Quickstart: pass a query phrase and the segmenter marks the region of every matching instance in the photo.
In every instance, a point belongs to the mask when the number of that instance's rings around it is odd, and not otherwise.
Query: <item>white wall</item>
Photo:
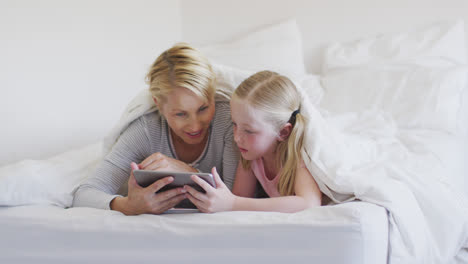
[[[144,77],[149,66],[162,51],[181,39],[180,1],[142,0],[125,1],[99,0],[62,1],[58,0],[1,0],[0,5],[0,148],[0,165],[26,158],[44,158],[71,148],[84,145],[101,139],[117,121],[124,107],[139,90],[145,88]]]
[[[387,32],[398,32],[441,19],[460,17],[468,21],[468,0],[352,0],[290,0],[286,1],[272,0],[179,0],[175,1],[153,0],[89,0],[73,1],[51,0],[0,0],[0,109],[0,165],[27,158],[38,159],[99,140],[109,131],[132,96],[145,87],[144,77],[148,67],[159,53],[181,39],[199,45],[223,41],[287,18],[296,17],[303,36],[305,59],[309,72],[319,72],[322,48],[332,40],[350,40],[355,38]]]
[[[439,20],[459,17],[468,22],[468,1],[464,0],[359,0],[289,0],[285,1],[273,0],[245,0],[229,1],[207,0],[181,0],[182,14],[182,28],[184,40],[201,45],[224,41],[269,24],[293,17],[297,18],[298,23],[303,35],[304,51],[307,69],[311,72],[320,73],[320,64],[322,57],[323,47],[331,41],[351,40],[362,37],[383,33],[399,32]]]

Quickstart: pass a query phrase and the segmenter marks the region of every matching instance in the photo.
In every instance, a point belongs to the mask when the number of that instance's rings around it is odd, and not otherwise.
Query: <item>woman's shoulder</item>
[[[230,128],[232,122],[231,121],[231,114],[229,101],[216,101],[215,104],[216,109],[215,111],[215,115],[213,119],[213,127],[220,128],[226,128],[224,129]]]

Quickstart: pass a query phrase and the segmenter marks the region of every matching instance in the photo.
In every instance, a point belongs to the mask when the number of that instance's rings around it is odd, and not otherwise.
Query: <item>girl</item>
[[[305,118],[300,114],[301,97],[295,86],[288,78],[269,71],[263,71],[255,74],[243,81],[235,91],[231,100],[231,114],[234,132],[234,139],[241,153],[241,158],[238,165],[232,194],[221,180],[215,168],[211,169],[218,187],[212,187],[193,174],[191,178],[207,192],[201,193],[188,186],[183,187],[187,191],[186,196],[203,212],[212,212],[232,210],[294,212],[321,205],[321,193],[313,177],[305,166],[301,156],[303,149],[303,141],[307,123]],[[260,183],[270,198],[264,199],[254,199],[257,181]]]

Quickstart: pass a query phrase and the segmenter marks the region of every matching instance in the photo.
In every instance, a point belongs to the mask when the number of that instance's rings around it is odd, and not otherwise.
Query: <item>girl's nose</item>
[[[240,142],[240,137],[235,128],[233,130],[233,137],[235,142],[238,143]]]

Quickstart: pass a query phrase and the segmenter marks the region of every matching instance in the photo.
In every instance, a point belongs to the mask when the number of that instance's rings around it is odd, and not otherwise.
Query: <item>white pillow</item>
[[[270,26],[261,30],[251,33],[229,42],[202,47],[200,49],[212,62],[251,71],[272,70],[290,76],[300,76],[306,73],[303,57],[301,34],[295,20],[288,20],[282,23]]]
[[[323,72],[327,72],[335,68],[350,67],[369,65],[408,63],[413,63],[418,65],[433,66],[441,66],[466,65],[466,52],[464,23],[461,19],[457,21],[450,21],[440,22],[411,31],[399,34],[383,34],[378,36],[361,39],[352,42],[336,43],[332,44],[328,47],[324,56],[323,68]]]
[[[55,156],[49,159],[43,160],[25,160],[9,165],[0,168],[0,206],[13,206],[39,204],[56,205],[64,208],[72,206],[74,191],[93,169],[102,156],[101,145],[99,142],[82,148],[72,150]]]
[[[304,103],[310,103],[315,106],[319,106],[324,94],[324,91],[321,85],[320,80],[320,76],[313,74],[307,74],[300,77],[292,78],[291,79],[294,83],[302,92],[302,96],[307,97],[307,100],[304,100]]]
[[[432,129],[455,133],[460,132],[459,122],[461,114],[462,95],[467,83],[466,79],[468,71],[466,67],[430,68],[421,66],[401,65],[384,65],[378,66],[354,67],[330,71],[322,77],[322,85],[327,89],[321,105],[332,113],[339,114],[351,111],[358,112],[369,109],[383,111],[392,115],[400,127],[405,128]]]

